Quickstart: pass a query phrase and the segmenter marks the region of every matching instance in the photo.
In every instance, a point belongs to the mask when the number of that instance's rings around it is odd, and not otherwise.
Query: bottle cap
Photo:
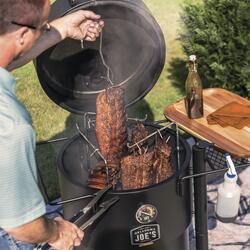
[[[228,172],[230,175],[237,175],[237,173],[233,162],[230,155],[227,153],[225,155],[227,165],[229,169]]]
[[[226,173],[228,178],[235,178],[236,175],[234,174],[232,174],[228,172]]]
[[[228,167],[228,171],[225,174],[224,179],[229,182],[236,182],[238,178],[236,170],[233,162],[230,155],[227,153],[225,154],[226,162]]]
[[[224,179],[226,182],[236,182],[238,178],[238,176],[237,175],[233,175],[228,172],[226,174],[225,172]]]
[[[196,55],[190,55],[189,57],[189,61],[195,62],[197,58],[196,59]]]

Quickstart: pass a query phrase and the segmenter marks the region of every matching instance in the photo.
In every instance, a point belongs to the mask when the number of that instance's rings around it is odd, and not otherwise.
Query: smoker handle
[[[72,7],[78,4],[78,0],[68,0],[71,7]]]
[[[196,250],[208,250],[208,227],[207,220],[208,222],[207,201],[207,182],[206,175],[194,178],[194,194],[195,216],[195,221],[196,243]],[[207,143],[201,140],[199,143],[193,146],[193,168],[194,174],[202,173],[206,171],[205,156],[206,149]]]
[[[79,0],[68,0],[69,3],[71,7],[73,7],[79,4]],[[97,1],[95,0],[84,0],[86,1],[81,1],[81,5],[83,5],[91,3]]]

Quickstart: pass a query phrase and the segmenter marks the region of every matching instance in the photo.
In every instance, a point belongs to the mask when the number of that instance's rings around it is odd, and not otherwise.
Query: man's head
[[[44,9],[48,3],[48,0],[18,0],[20,1],[12,0],[1,0],[0,17],[0,35],[4,34],[9,31],[13,29],[15,27],[11,27],[11,22],[15,22],[17,23],[30,25],[34,27],[39,27],[44,20],[43,21],[44,16],[42,15],[47,13],[44,13]]]
[[[40,35],[42,27],[47,21],[48,16],[50,8],[50,4],[49,0],[1,0],[0,17],[0,38],[7,37],[9,42],[13,43],[13,45],[15,52],[15,58],[21,55],[29,50]]]

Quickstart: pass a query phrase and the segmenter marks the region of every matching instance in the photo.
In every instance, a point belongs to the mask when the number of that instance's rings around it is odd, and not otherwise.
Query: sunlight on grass
[[[152,111],[154,115],[155,120],[164,119],[163,112],[165,107],[171,103],[182,97],[182,93],[179,89],[172,86],[171,81],[168,79],[169,75],[169,63],[173,58],[178,57],[183,57],[181,46],[178,40],[179,20],[179,15],[181,8],[180,3],[184,1],[173,0],[165,1],[157,0],[153,1],[147,0],[145,2],[155,17],[161,27],[165,37],[167,51],[166,56],[166,64],[160,78],[155,86],[151,92],[147,95],[146,100],[149,104]]]

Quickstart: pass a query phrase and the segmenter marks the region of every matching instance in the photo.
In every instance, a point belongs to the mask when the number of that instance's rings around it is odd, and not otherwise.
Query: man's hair
[[[36,27],[40,24],[42,16],[44,6],[46,2],[46,0],[1,0],[0,13],[0,35],[5,33],[9,30],[10,24],[11,23],[7,21],[12,21],[23,24],[31,25]]]

